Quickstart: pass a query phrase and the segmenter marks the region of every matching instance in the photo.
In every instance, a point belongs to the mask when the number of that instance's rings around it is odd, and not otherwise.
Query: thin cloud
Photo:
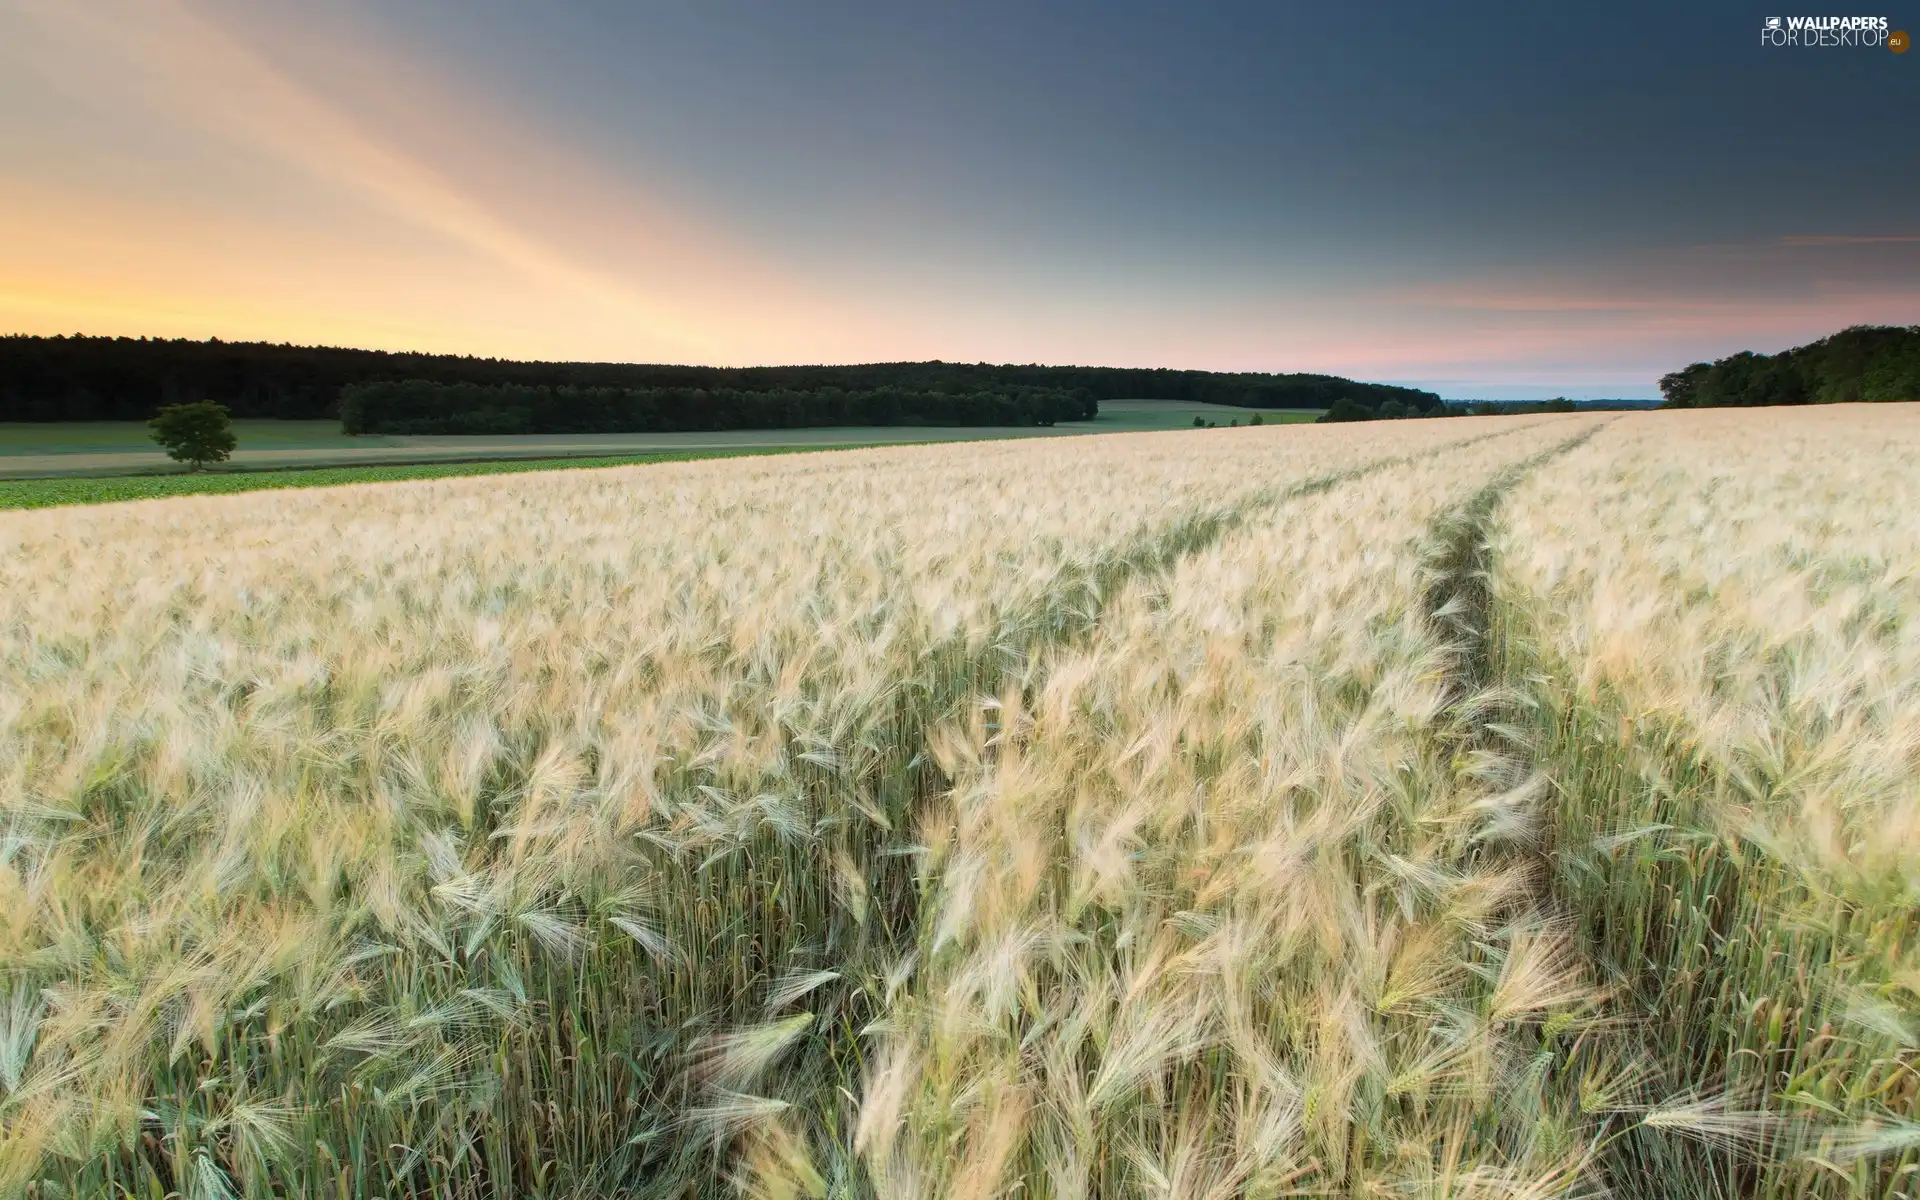
[[[1686,248],[1688,252],[1713,258],[1734,255],[1745,256],[1760,252],[1809,247],[1835,247],[1873,245],[1907,245],[1920,244],[1920,234],[1873,234],[1869,235],[1816,234],[1812,235],[1788,235],[1760,240],[1694,244]]]
[[[1893,235],[1803,235],[1782,237],[1777,244],[1788,246],[1839,246],[1920,243],[1920,234],[1897,234]]]
[[[1421,306],[1495,312],[1636,312],[1671,307],[1671,300],[1640,297],[1516,290],[1472,285],[1437,285],[1398,290],[1385,297],[1395,302]]]

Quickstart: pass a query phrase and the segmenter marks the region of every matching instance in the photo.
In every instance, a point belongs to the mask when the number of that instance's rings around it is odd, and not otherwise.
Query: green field
[[[1257,412],[1265,424],[1311,422],[1325,410],[1253,410],[1230,406],[1184,401],[1160,400],[1118,400],[1101,402],[1099,414],[1094,421],[1069,427],[1056,427],[1062,432],[1107,432],[1148,431],[1191,428],[1195,416],[1225,427],[1235,420],[1245,425]]]
[[[593,467],[883,445],[1188,429],[1196,417],[1224,427],[1251,420],[1251,410],[1181,401],[1115,401],[1104,404],[1097,420],[1052,428],[957,428],[893,427],[511,437],[348,437],[331,421],[234,421],[240,445],[233,462],[201,474],[188,474],[152,445],[142,422],[0,423],[0,509],[34,508],[160,497],[528,471],[561,467]],[[1312,421],[1317,411],[1287,410],[1260,413],[1265,424]]]
[[[1052,427],[923,427],[905,426],[661,433],[498,436],[460,435],[431,436],[343,435],[334,421],[235,420],[239,448],[227,470],[509,458],[594,456],[737,448],[785,448],[851,444],[895,444],[1189,428],[1196,417],[1224,426],[1252,419],[1252,410],[1180,401],[1124,400],[1106,402],[1096,420]],[[145,424],[138,422],[0,423],[0,477],[142,474],[178,469],[151,443]],[[1317,410],[1287,410],[1261,413],[1266,423],[1312,420]]]
[[[393,466],[355,466],[265,471],[234,471],[181,474],[0,480],[0,510],[41,508],[203,494],[221,494],[274,489],[325,487],[352,484],[604,467],[861,448],[859,444],[697,451],[671,451],[634,455],[412,464]]]
[[[73,422],[0,424],[0,456],[128,452],[154,449],[144,422],[89,421]],[[242,447],[286,449],[353,449],[400,444],[401,439],[378,436],[358,437],[341,434],[338,421],[239,419],[232,425]]]

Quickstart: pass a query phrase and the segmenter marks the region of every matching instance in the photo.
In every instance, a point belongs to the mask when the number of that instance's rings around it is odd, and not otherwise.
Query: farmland
[[[852,446],[925,443],[1190,428],[1196,418],[1224,426],[1251,421],[1254,411],[1218,404],[1161,400],[1108,400],[1094,420],[1044,427],[862,426],[640,434],[357,436],[343,435],[338,421],[244,419],[233,422],[240,446],[233,459],[234,468],[257,471],[326,467],[347,467],[679,454],[686,456]],[[0,423],[0,478],[21,479],[172,473],[179,470],[152,442],[144,422]],[[1269,410],[1259,414],[1266,424],[1311,421],[1321,410]]]
[[[600,457],[586,456],[499,458],[267,470],[223,470],[111,476],[56,475],[25,479],[0,479],[0,509],[28,509],[195,495],[213,495],[484,475],[504,475],[553,470],[575,470],[852,448],[840,445],[715,448],[657,452]]]
[[[1512,417],[1020,439],[317,488],[0,513],[0,1193],[48,1196],[1452,1196],[1905,1196],[1920,1158],[1920,874],[1920,411],[1843,406],[1788,410]]]

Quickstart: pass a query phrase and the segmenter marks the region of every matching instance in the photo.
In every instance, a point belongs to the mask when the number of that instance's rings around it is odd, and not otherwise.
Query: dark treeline
[[[1920,326],[1856,326],[1815,342],[1772,355],[1743,352],[1709,363],[1696,363],[1662,378],[1659,385],[1669,407],[1793,405],[1815,403],[1920,401]]]
[[[590,363],[556,363],[254,343],[91,337],[0,337],[0,421],[145,420],[166,404],[206,399],[225,404],[236,417],[318,418],[339,416],[342,390],[354,384],[419,380],[435,383],[570,388],[731,390],[741,392],[898,391],[962,396],[989,393],[1013,397],[1018,389],[1083,390],[1092,400],[1153,399],[1201,401],[1255,408],[1327,408],[1344,398],[1372,412],[1390,401],[1422,413],[1441,403],[1433,393],[1326,376],[1087,367],[1020,366],[935,362],[734,368]]]
[[[520,434],[644,432],[886,425],[1026,426],[1094,418],[1099,403],[1083,391],[1002,386],[1002,390],[959,393],[916,391],[892,386],[851,392],[834,387],[751,391],[729,388],[631,388],[440,383],[414,380],[349,384],[340,401],[342,428],[348,434]]]
[[[1357,394],[1350,389],[1337,396],[1326,406],[1328,411],[1318,418],[1319,423],[1457,415],[1437,394],[1404,388],[1391,388],[1386,396]],[[1384,385],[1363,385],[1369,387],[1384,387]]]
[[[1468,415],[1527,415],[1545,413],[1570,413],[1580,411],[1586,406],[1565,397],[1557,397],[1552,399],[1532,401],[1515,401],[1481,400],[1458,403],[1452,406],[1453,410]]]
[[[1434,408],[1423,410],[1407,409],[1391,402],[1376,410],[1370,410],[1344,400],[1317,419],[1321,423],[1413,417],[1433,417],[1455,415],[1526,415],[1591,411],[1634,411],[1658,406],[1658,401],[1631,399],[1599,399],[1576,401],[1563,396],[1549,399],[1514,401],[1485,400],[1451,401]]]
[[[1528,415],[1532,414],[1610,411],[1638,411],[1660,407],[1660,401],[1631,398],[1575,400],[1564,397],[1542,400],[1458,400],[1451,402],[1451,407],[1456,411],[1471,415]]]

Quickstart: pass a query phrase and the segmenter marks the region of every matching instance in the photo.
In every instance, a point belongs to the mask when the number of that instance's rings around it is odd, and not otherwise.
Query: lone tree
[[[227,460],[237,444],[227,408],[217,402],[201,401],[164,406],[149,422],[150,436],[176,461],[187,463],[192,471],[198,471],[208,464]]]

